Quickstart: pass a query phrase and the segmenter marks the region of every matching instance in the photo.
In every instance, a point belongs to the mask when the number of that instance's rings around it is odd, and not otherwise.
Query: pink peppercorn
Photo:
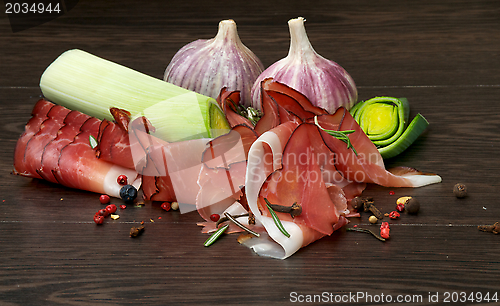
[[[405,207],[405,205],[401,203],[399,204],[397,204],[396,207],[397,211],[402,212],[404,211]]]
[[[169,202],[165,202],[161,204],[161,208],[165,210],[165,211],[169,211],[171,208],[171,204]]]
[[[99,225],[103,224],[104,222],[104,216],[98,215],[96,214],[94,217],[94,222]]]
[[[212,214],[210,217],[211,221],[216,222],[220,219],[220,215],[218,214]]]
[[[380,236],[385,239],[389,239],[390,235],[390,230],[388,222],[382,222],[381,226],[380,227]]]
[[[106,206],[105,210],[110,214],[112,214],[116,212],[117,210],[117,208],[115,204],[111,204],[107,206]]]
[[[390,195],[395,195],[395,192],[394,191],[390,191],[389,194]]]
[[[110,197],[108,195],[104,194],[102,195],[101,195],[99,199],[102,205],[103,204],[108,204],[110,201]]]
[[[393,211],[389,213],[389,217],[392,219],[396,219],[400,217],[400,215],[397,211]]]

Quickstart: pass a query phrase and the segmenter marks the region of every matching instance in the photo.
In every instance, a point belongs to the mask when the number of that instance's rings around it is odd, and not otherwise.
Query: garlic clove
[[[254,82],[265,68],[259,58],[248,48],[240,40],[234,20],[224,20],[219,23],[218,33],[214,38],[206,40],[201,39],[191,42],[180,49],[174,56],[166,69],[164,76],[165,81],[216,99],[219,95],[222,88],[231,91],[241,91],[241,105],[250,106],[251,102],[250,91]]]
[[[299,17],[288,21],[291,39],[288,56],[276,62],[266,69],[257,79],[252,88],[252,106],[257,109],[261,110],[261,90],[260,85],[263,80],[267,78],[271,78],[292,88],[306,96],[311,102],[315,106],[323,108],[330,113],[334,113],[339,107],[343,106],[348,110],[357,102],[357,90],[354,81],[347,71],[338,64],[319,55],[312,46],[307,36],[304,25],[305,18]]]

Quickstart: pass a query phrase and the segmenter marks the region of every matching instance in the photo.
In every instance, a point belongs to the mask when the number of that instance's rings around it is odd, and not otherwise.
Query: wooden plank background
[[[441,303],[447,292],[494,293],[499,291],[499,236],[478,231],[476,226],[500,221],[500,208],[497,197],[500,181],[499,153],[500,111],[500,6],[498,1],[425,0],[421,1],[268,1],[80,1],[73,9],[53,21],[13,34],[4,8],[0,15],[0,172],[0,305],[220,305],[291,304],[293,291],[303,295],[364,293],[374,295],[423,296],[422,302],[412,301],[414,305],[429,305],[429,294],[438,293]],[[387,162],[387,166],[405,165],[442,175],[443,183],[416,189],[397,189],[369,186],[364,195],[373,196],[381,210],[392,211],[397,196],[412,195],[421,201],[421,212],[416,216],[405,215],[391,224],[391,239],[384,244],[365,234],[339,231],[306,247],[285,261],[261,258],[236,242],[236,237],[225,237],[209,248],[202,247],[206,237],[195,224],[202,219],[195,213],[164,212],[156,202],[122,211],[119,220],[96,226],[91,219],[101,206],[97,195],[11,174],[13,150],[40,92],[38,84],[41,73],[57,56],[68,49],[79,48],[159,78],[177,50],[194,39],[215,37],[218,21],[231,18],[237,22],[240,38],[267,66],[287,55],[289,45],[288,18],[306,17],[306,29],[315,51],[345,67],[357,83],[360,100],[382,95],[409,98],[413,114],[422,113],[430,123],[429,129],[407,152]],[[470,196],[461,200],[454,198],[452,187],[457,181],[467,184]],[[138,239],[128,238],[129,228],[146,221],[146,232]],[[368,228],[367,215],[350,221]],[[355,305],[372,304],[361,298]]]

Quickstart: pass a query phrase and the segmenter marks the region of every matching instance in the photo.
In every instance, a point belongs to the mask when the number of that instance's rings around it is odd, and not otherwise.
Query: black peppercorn
[[[458,183],[454,186],[453,191],[454,193],[457,198],[463,198],[467,196],[467,188],[464,184]]]
[[[127,203],[131,203],[136,199],[137,195],[137,190],[134,186],[130,185],[124,185],[120,190],[120,197]]]
[[[406,201],[405,206],[405,210],[410,214],[417,214],[420,208],[420,204],[418,200],[413,197],[412,197]]]

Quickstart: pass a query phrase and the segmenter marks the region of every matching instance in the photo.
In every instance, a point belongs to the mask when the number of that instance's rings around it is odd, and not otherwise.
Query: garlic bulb
[[[317,54],[313,48],[307,36],[304,25],[305,18],[300,17],[288,21],[291,38],[291,41],[288,56],[276,62],[266,69],[257,79],[252,88],[252,106],[257,109],[261,110],[260,87],[261,81],[267,78],[271,78],[275,81],[283,83],[305,95],[310,100],[313,105],[323,108],[330,113],[334,113],[339,107],[344,106],[348,110],[357,102],[357,90],[354,82],[350,75],[340,65]]]
[[[236,23],[232,20],[224,20],[219,23],[218,33],[214,38],[206,40],[200,39],[187,44],[176,53],[166,69],[164,77],[165,81],[216,99],[219,95],[222,88],[226,87],[228,91],[240,91],[241,98],[240,103],[249,107],[251,103],[250,90],[259,74],[264,70],[264,66],[254,53],[241,42],[237,32]]]

